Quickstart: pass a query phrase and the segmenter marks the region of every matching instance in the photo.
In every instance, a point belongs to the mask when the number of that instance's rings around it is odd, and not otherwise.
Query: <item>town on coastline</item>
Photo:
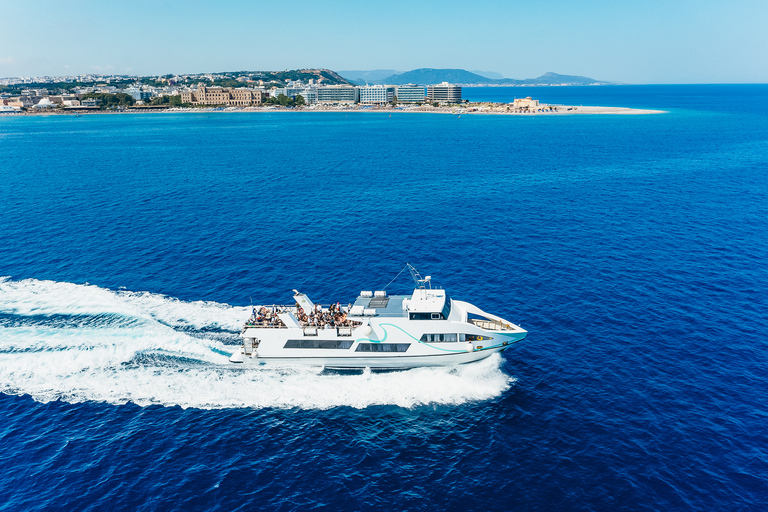
[[[261,110],[284,109],[307,111],[330,111],[347,110],[370,111],[393,109],[419,112],[525,114],[538,113],[641,113],[630,109],[541,104],[530,96],[514,99],[512,103],[472,102],[462,97],[462,86],[446,82],[428,85],[412,84],[393,85],[375,84],[356,85],[332,71],[322,68],[279,72],[251,72],[145,77],[118,75],[83,75],[64,77],[45,77],[0,79],[0,114],[66,114],[164,111],[235,110]]]
[[[468,100],[462,98],[462,86],[445,82],[432,85],[354,85],[329,70],[301,70],[315,78],[271,80],[262,73],[234,76],[227,74],[181,75],[168,75],[147,80],[134,77],[87,75],[72,77],[24,79],[3,79],[0,83],[0,113],[56,113],[100,111],[115,112],[212,108],[229,110],[262,108],[312,110],[406,108],[429,110],[449,109],[453,112],[458,106],[464,112],[499,109],[518,112],[536,111],[549,108],[528,97],[516,100],[511,104],[470,104]]]

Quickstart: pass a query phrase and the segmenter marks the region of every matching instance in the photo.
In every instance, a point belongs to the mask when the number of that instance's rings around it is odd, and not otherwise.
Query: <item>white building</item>
[[[293,99],[300,95],[304,98],[306,104],[312,104],[317,102],[317,87],[313,85],[305,85],[298,81],[296,82],[292,82],[285,87],[272,89],[270,92],[270,96],[277,98],[281,94]]]
[[[302,90],[299,94],[304,98],[305,104],[309,105],[314,104],[318,102],[318,90],[317,86],[309,85]]]
[[[272,89],[271,94],[272,97],[276,97],[282,94],[293,99],[308,87],[300,81],[289,81],[285,87],[278,88]]]
[[[421,103],[425,101],[425,88],[426,87],[412,84],[396,86],[396,96],[399,103]]]
[[[134,100],[139,101],[152,98],[152,93],[148,91],[144,91],[137,87],[129,87],[125,89],[125,93],[131,96]]]
[[[394,98],[395,92],[394,87],[381,85],[373,85],[371,86],[368,85],[359,87],[359,100],[361,104],[377,104],[382,105],[391,102]]]
[[[33,107],[37,108],[52,108],[56,106],[56,105],[47,98],[43,98]]]

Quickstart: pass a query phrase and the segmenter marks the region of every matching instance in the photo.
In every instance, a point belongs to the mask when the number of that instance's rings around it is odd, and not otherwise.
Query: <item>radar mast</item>
[[[407,263],[407,266],[415,283],[418,288],[423,290],[426,289],[426,284],[429,283],[429,287],[431,290],[431,276],[427,276],[423,278],[419,273],[417,269],[409,263]]]

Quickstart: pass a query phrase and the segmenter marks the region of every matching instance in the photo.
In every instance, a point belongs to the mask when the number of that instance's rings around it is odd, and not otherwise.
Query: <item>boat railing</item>
[[[329,330],[336,329],[340,336],[351,336],[351,330],[363,324],[361,322],[353,321],[348,323],[348,325],[332,325],[328,324],[320,325],[309,325],[304,322],[299,322],[299,327],[305,330],[309,329],[317,331],[318,330]],[[285,329],[288,327],[283,324],[271,324],[264,322],[249,322],[245,322],[244,329],[252,328],[263,329]]]
[[[244,329],[250,328],[267,329],[284,329],[288,327],[274,317],[269,320],[256,321],[252,318],[245,322]],[[297,316],[299,315],[295,305],[267,305],[263,306],[255,306],[255,310],[264,307],[271,311],[275,311],[277,314],[290,312]],[[361,325],[361,322],[352,321],[346,326],[333,326],[327,323],[323,325],[310,325],[305,322],[299,321],[299,326],[303,328],[307,327],[311,327],[319,329],[334,329],[338,327],[355,327]],[[331,304],[319,304],[323,312],[329,312]],[[342,306],[342,311],[349,313],[347,306]],[[346,334],[340,334],[343,336]]]
[[[498,321],[493,320],[481,319],[469,319],[469,322],[476,326],[486,330],[493,331],[498,331],[513,330],[513,327],[509,324]]]
[[[271,324],[264,322],[246,322],[244,328],[248,328],[271,329],[284,329],[288,327],[281,324]]]

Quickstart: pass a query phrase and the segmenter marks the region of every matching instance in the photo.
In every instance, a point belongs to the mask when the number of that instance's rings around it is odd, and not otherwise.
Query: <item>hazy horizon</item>
[[[740,83],[768,83],[768,68],[759,65],[768,51],[768,4],[752,0],[663,3],[655,0],[638,5],[613,4],[604,0],[591,0],[575,5],[558,0],[535,5],[516,5],[498,1],[482,1],[469,7],[465,3],[425,1],[415,6],[399,0],[389,3],[384,14],[377,7],[346,0],[321,4],[297,1],[261,5],[236,0],[214,10],[209,2],[153,2],[138,0],[128,5],[101,4],[90,0],[73,0],[63,10],[57,2],[42,0],[23,10],[5,0],[0,1],[7,15],[0,24],[0,77],[74,75],[88,73],[146,75],[211,73],[242,70],[261,71],[310,68],[341,70],[409,70],[421,68],[481,70],[516,79],[535,78],[547,72],[584,76],[603,81],[633,84]]]

